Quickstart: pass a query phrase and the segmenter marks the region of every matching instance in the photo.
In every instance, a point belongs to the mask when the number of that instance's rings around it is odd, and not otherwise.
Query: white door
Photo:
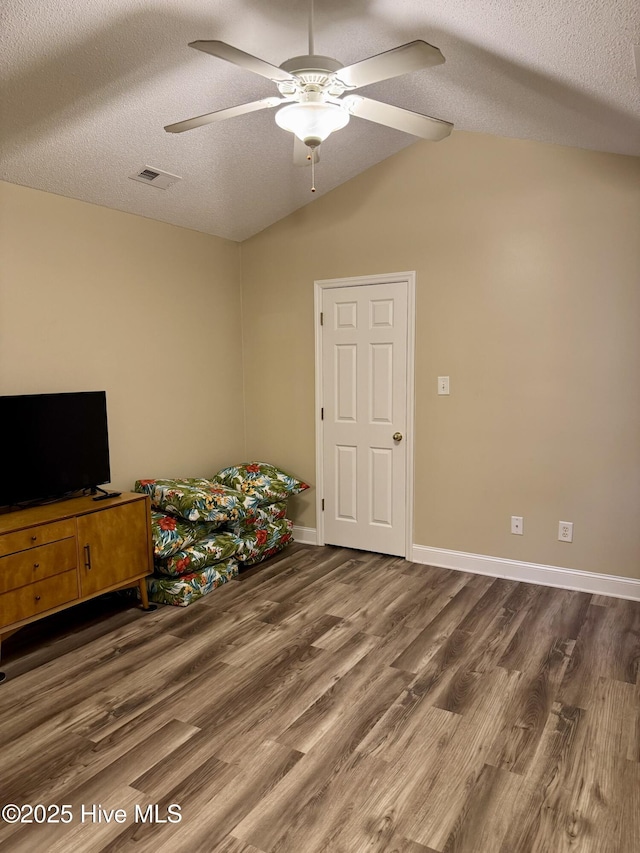
[[[322,453],[324,513],[324,543],[401,556],[406,556],[407,398],[407,378],[408,282],[392,282],[322,289]]]

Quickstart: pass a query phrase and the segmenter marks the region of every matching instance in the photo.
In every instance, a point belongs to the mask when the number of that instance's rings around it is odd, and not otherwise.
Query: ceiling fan
[[[446,61],[439,49],[421,40],[413,41],[345,67],[333,58],[315,54],[313,30],[313,0],[310,0],[308,55],[289,58],[278,67],[221,41],[193,41],[188,46],[232,63],[274,81],[281,97],[274,96],[224,109],[168,125],[164,128],[167,132],[179,133],[221,120],[264,109],[279,107],[275,115],[277,125],[294,134],[294,163],[301,165],[311,164],[312,168],[319,159],[318,147],[330,134],[346,126],[352,115],[432,141],[437,141],[449,135],[453,127],[453,123],[351,93],[355,89],[416,70],[440,64]],[[311,192],[315,192],[313,174]]]

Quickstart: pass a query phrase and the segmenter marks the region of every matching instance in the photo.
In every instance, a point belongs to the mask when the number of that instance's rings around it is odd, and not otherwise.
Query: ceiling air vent
[[[162,189],[166,189],[174,183],[182,179],[179,176],[168,173],[150,166],[145,165],[140,171],[135,174],[129,175],[131,179]]]

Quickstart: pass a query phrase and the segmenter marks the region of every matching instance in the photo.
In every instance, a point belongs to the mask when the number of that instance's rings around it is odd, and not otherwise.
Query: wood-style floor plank
[[[45,850],[51,853],[183,853],[557,853],[637,853],[640,829],[640,603],[412,564],[400,558],[332,547],[316,548],[295,544],[266,563],[242,572],[241,576],[188,608],[163,607],[146,615],[125,595],[107,597],[21,631],[3,644],[3,667],[9,679],[0,687],[0,803],[69,803],[75,816],[72,824],[0,824],[0,853]],[[126,810],[125,823],[80,821],[80,808],[91,804]],[[153,803],[162,817],[172,803],[181,806],[181,823],[141,822],[134,811]]]
[[[526,666],[518,682],[517,688],[510,700],[505,715],[505,725],[497,737],[487,759],[488,763],[520,774],[525,773],[533,758],[547,721],[575,641],[561,641],[554,639],[545,651],[544,658],[535,661],[535,666],[530,669]]]
[[[463,808],[457,818],[454,826],[443,847],[443,853],[473,853],[498,849],[514,820],[514,814],[523,781],[522,777],[485,764],[478,777]]]
[[[518,584],[515,590],[506,600],[493,621],[489,626],[481,638],[475,634],[467,656],[462,659],[459,666],[455,666],[434,692],[433,705],[460,714],[468,713],[473,709],[481,694],[484,674],[497,664],[528,612],[529,604],[535,599],[541,588],[528,584]]]
[[[443,753],[435,774],[430,781],[428,788],[417,792],[410,805],[406,826],[401,826],[406,836],[427,846],[442,850],[466,804],[467,800],[481,773],[497,737],[503,728],[506,713],[511,698],[517,689],[520,673],[496,668],[488,675],[481,705],[473,714],[462,719],[454,736]]]
[[[323,817],[314,807],[316,799],[345,760],[348,760],[357,745],[382,715],[393,699],[402,689],[409,678],[406,674],[392,668],[376,666],[373,672],[369,670],[364,679],[360,677],[350,702],[336,725],[326,731],[298,764],[266,798],[233,830],[233,834],[265,850],[276,849],[281,836],[285,833],[293,849],[305,849],[300,847],[311,826]]]
[[[439,647],[453,632],[466,615],[496,581],[492,578],[481,576],[474,576],[442,609],[426,626],[407,649],[403,651],[392,664],[399,669],[415,673],[420,672],[436,653]]]

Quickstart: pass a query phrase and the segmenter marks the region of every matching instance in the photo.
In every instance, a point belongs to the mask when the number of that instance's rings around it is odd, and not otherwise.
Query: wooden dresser
[[[31,622],[106,592],[138,585],[143,606],[149,608],[145,578],[153,569],[149,496],[135,493],[126,493],[95,502],[92,497],[80,497],[0,515],[0,642],[15,631]]]

